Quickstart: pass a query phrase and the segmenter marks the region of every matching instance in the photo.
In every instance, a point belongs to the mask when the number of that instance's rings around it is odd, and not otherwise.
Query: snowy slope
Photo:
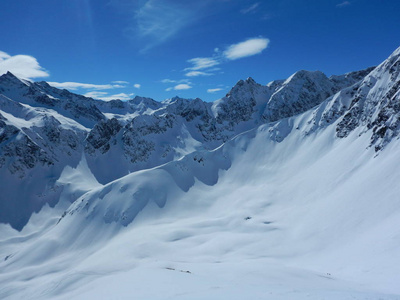
[[[59,168],[52,187],[60,186],[57,199],[62,199],[55,208],[45,206],[19,233],[5,224],[0,224],[0,283],[0,298],[9,299],[244,299],[400,299],[399,277],[400,259],[400,210],[398,177],[399,171],[400,48],[375,69],[335,78],[336,82],[319,72],[300,71],[287,80],[260,86],[250,79],[238,83],[227,96],[213,103],[175,98],[131,114],[136,116],[131,119],[121,113],[106,112],[104,118],[88,130],[79,123],[70,123],[68,130],[75,127],[88,135],[73,163],[53,164]],[[37,108],[27,104],[7,104],[7,112],[2,113],[2,134],[6,143],[20,141],[16,136],[24,133],[27,111],[38,113]],[[139,153],[155,166],[111,180],[103,168],[106,156],[117,170],[123,162],[113,160],[132,149],[131,160]],[[29,169],[37,183],[46,182],[46,166],[38,164]],[[168,144],[173,149],[165,164],[155,165]],[[65,127],[62,114],[56,110],[51,114]],[[343,81],[348,76],[348,85],[337,92]],[[41,124],[41,118],[35,115],[34,124]],[[210,151],[211,143],[222,144]],[[39,149],[47,148],[36,142]]]
[[[86,156],[86,163],[98,182],[105,184],[135,171],[152,168],[177,159],[196,150],[213,149],[240,133],[251,129],[265,123],[301,113],[317,105],[339,88],[351,85],[363,76],[368,70],[328,78],[320,72],[299,71],[285,81],[274,81],[265,86],[257,84],[251,78],[239,81],[225,97],[212,103],[206,103],[199,99],[184,99],[177,97],[160,102],[138,96],[131,100],[124,102],[117,100],[107,102],[99,101],[52,87],[45,82],[31,82],[20,79],[9,73],[0,76],[0,117],[1,121],[0,160],[0,178],[8,188],[6,192],[0,195],[0,222],[11,224],[15,228],[20,229],[27,223],[32,212],[38,212],[47,202],[54,206],[58,201],[65,184],[56,184],[64,168],[69,167],[75,168],[83,154]],[[69,197],[72,202],[77,198]]]
[[[74,166],[78,164],[83,150],[82,144],[88,131],[88,129],[72,119],[64,117],[51,109],[35,108],[12,100],[0,94],[0,174],[2,189],[0,196],[0,222],[10,223],[14,228],[21,229],[28,221],[33,212],[38,212],[45,203],[57,204],[60,190],[54,184],[66,165]]]
[[[35,231],[35,224],[28,224],[18,239],[13,232],[2,240],[1,255],[8,258],[2,264],[1,281],[5,283],[1,296],[5,298],[16,299],[28,296],[46,299],[130,298],[153,299],[239,299],[244,297],[270,299],[398,299],[400,292],[397,282],[400,257],[398,252],[399,218],[398,187],[395,176],[386,176],[400,171],[396,163],[400,145],[396,140],[376,157],[374,149],[365,150],[369,140],[367,134],[359,138],[357,130],[345,139],[335,139],[335,126],[305,136],[302,129],[293,131],[280,143],[273,140],[273,127],[265,125],[256,130],[239,136],[216,151],[193,153],[178,161],[153,169],[136,172],[102,187],[98,187],[85,194],[68,209],[61,219],[53,217],[51,226]],[[306,127],[312,114],[308,113],[299,117],[285,121],[278,126]]]

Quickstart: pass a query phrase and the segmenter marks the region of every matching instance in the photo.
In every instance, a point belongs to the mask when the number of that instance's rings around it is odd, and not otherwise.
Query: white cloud
[[[97,99],[101,99],[99,98],[106,96],[104,95],[108,95],[108,93],[107,92],[91,91],[92,92],[85,93],[84,96],[93,98]]]
[[[212,89],[207,89],[207,93],[213,93],[223,90],[222,88],[216,88]]]
[[[254,3],[254,4],[247,8],[241,10],[242,15],[243,14],[247,14],[253,12],[258,8],[259,4],[260,3]]]
[[[48,82],[48,84],[54,87],[59,88],[71,90],[84,89],[93,89],[100,90],[118,88],[123,88],[126,86],[122,86],[117,84],[107,84],[103,85],[93,84],[84,83],[72,82],[61,82],[63,83],[55,82]]]
[[[175,90],[184,90],[192,88],[193,87],[188,84],[179,84],[175,86],[174,89]]]
[[[189,84],[191,83],[187,84],[179,84],[173,87],[170,87],[166,89],[166,91],[179,90],[185,90],[190,89],[193,87]]]
[[[37,60],[33,57],[28,55],[19,55],[11,56],[4,52],[0,51],[0,75],[7,73],[9,71],[15,75],[22,78],[27,79],[37,78],[42,77],[48,77],[49,73],[44,69],[40,65]]]
[[[261,38],[252,38],[236,44],[233,44],[227,47],[226,50],[221,53],[218,47],[214,49],[214,56],[210,57],[199,57],[190,59],[186,62],[192,63],[192,66],[184,69],[184,71],[189,71],[185,75],[189,77],[215,75],[211,72],[219,70],[221,69],[214,67],[231,60],[234,60],[246,57],[255,55],[260,53],[267,48],[269,43],[269,39],[260,37]]]
[[[107,101],[119,99],[120,100],[127,100],[131,99],[134,94],[135,93],[125,94],[127,93],[122,93],[110,95],[106,92],[93,91],[85,94],[84,95],[84,96],[89,97],[96,99]]]
[[[2,51],[0,51],[0,62],[4,60],[5,59],[7,59],[11,57],[11,56],[6,53]]]
[[[266,49],[269,43],[269,39],[263,38],[252,38],[240,43],[231,45],[224,51],[224,55],[227,59],[232,60],[240,59],[241,58],[255,55],[260,53],[265,49]]]
[[[206,57],[196,57],[198,58],[193,58],[188,60],[189,63],[193,64],[193,66],[185,69],[186,70],[199,70],[209,68],[220,64],[220,63],[216,58]]]
[[[351,4],[352,3],[348,1],[344,1],[340,3],[335,6],[341,8],[347,6]]]
[[[117,84],[122,84],[125,85],[130,83],[126,81],[112,81],[112,83]]]
[[[163,83],[174,83],[177,81],[175,80],[168,79],[164,79],[160,81]]]
[[[189,79],[174,80],[170,79],[164,79],[160,81],[163,83],[186,83],[191,84],[189,80]]]
[[[141,85],[142,84],[134,84],[134,86],[135,88],[140,89]]]
[[[117,94],[111,95],[107,97],[103,97],[102,101],[103,100],[114,100],[112,99],[127,100],[132,99],[132,96],[135,94],[133,93],[128,94],[124,93],[121,93]]]
[[[187,73],[186,72],[185,76],[190,77],[205,76],[210,76],[214,74],[200,71],[191,71]]]

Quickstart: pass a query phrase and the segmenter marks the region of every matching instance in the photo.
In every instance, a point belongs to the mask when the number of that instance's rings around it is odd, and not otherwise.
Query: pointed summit
[[[0,90],[10,89],[12,86],[14,89],[24,86],[28,86],[30,85],[30,81],[19,78],[9,71],[8,72],[0,76]]]
[[[246,79],[246,83],[252,84],[256,84],[255,80],[251,77],[249,77]]]
[[[4,80],[4,79],[10,81],[16,80],[21,81],[19,78],[9,71],[6,71],[8,72],[0,76],[0,78]]]
[[[242,94],[244,90],[247,93],[252,91],[254,87],[261,87],[261,85],[256,82],[252,77],[248,77],[246,80],[242,80],[242,79],[237,82],[227,94],[226,97],[233,96],[238,93]]]

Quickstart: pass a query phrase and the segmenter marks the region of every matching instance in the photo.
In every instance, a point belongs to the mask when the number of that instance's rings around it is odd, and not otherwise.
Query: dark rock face
[[[92,126],[96,123],[106,118],[96,105],[96,100],[72,93],[66,90],[60,90],[51,86],[45,82],[40,82],[34,83],[26,81],[23,81],[10,73],[0,76],[0,89],[2,94],[7,97],[12,98],[12,100],[37,107],[44,107],[53,109],[59,113],[75,119],[81,123]]]
[[[267,121],[272,122],[304,112],[312,108],[321,103],[330,96],[334,94],[335,88],[334,84],[321,72],[311,72],[302,70],[296,73],[283,83],[281,87],[272,95],[263,114],[263,118]]]
[[[344,74],[345,75],[332,75],[329,79],[334,85],[334,91],[335,93],[345,88],[353,85],[361,81],[362,80],[370,73],[375,69],[375,67],[371,67],[364,70],[356,71]]]
[[[54,164],[54,163],[45,151],[39,147],[30,139],[26,135],[22,135],[22,137],[15,141],[9,143],[2,148],[3,155],[7,158],[10,158],[10,163],[8,168],[11,174],[16,174],[15,173],[21,177],[25,176],[24,169],[31,169],[35,167],[38,163],[42,165],[50,165]]]
[[[102,154],[106,153],[111,147],[111,143],[115,145],[116,143],[115,137],[120,130],[121,130],[122,126],[117,119],[114,118],[106,121],[102,121],[95,125],[93,129],[92,129],[87,137],[86,142],[87,140],[86,150],[90,153],[94,153],[95,150],[99,149]]]
[[[372,120],[369,120],[367,125],[368,129],[372,129],[373,133],[371,137],[371,146],[374,145],[376,151],[383,149],[394,137],[398,137],[400,132],[400,81],[397,81],[396,83],[389,91],[385,96],[384,100],[386,103],[379,111],[376,118]],[[397,64],[397,68],[400,69],[399,64]]]
[[[19,129],[11,125],[7,125],[4,121],[0,119],[0,167],[7,166],[7,167],[11,174],[15,174],[22,178],[25,174],[25,170],[34,168],[37,164],[46,165],[52,165],[54,163],[50,156]]]
[[[176,122],[176,116],[169,114],[162,115],[164,116],[144,115],[133,119],[130,123],[125,126],[122,140],[124,145],[125,155],[132,163],[147,161],[156,149],[157,148],[156,139],[156,135],[161,135],[173,128]],[[165,145],[158,145],[159,148]]]
[[[370,147],[374,147],[376,152],[381,150],[395,137],[399,136],[400,102],[400,52],[399,49],[387,59],[387,60],[372,71],[357,85],[355,85],[351,93],[351,104],[338,124],[336,129],[338,137],[342,138],[346,137],[359,126],[365,126],[365,132],[372,132],[371,137]]]
[[[4,118],[0,113],[0,144],[8,140],[10,140],[11,137],[16,135],[19,131],[16,127],[11,125],[7,125],[3,120],[4,120]]]
[[[231,128],[241,122],[249,121],[252,115],[255,110],[254,109],[256,102],[252,97],[247,102],[237,101],[234,99],[229,97],[226,101],[222,103],[219,107],[221,110],[218,115],[216,121],[220,124],[227,122]]]
[[[359,123],[358,119],[361,114],[361,112],[358,106],[353,106],[350,111],[347,112],[342,119],[338,124],[336,128],[337,136],[341,138],[347,137],[351,131],[352,131],[357,127],[358,127]]]

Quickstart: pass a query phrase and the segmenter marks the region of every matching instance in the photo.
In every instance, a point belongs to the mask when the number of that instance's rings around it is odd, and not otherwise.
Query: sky
[[[213,101],[223,97],[238,80],[250,77],[262,85],[276,79],[285,79],[298,70],[320,70],[329,76],[362,69],[379,64],[400,46],[400,1],[396,0],[175,0],[5,0],[1,2],[0,17],[0,74],[10,71],[20,77],[36,81],[44,80],[55,86],[98,99],[108,100],[115,99],[127,100],[137,96],[149,97],[160,101],[176,96],[184,98],[200,98],[206,101]]]

